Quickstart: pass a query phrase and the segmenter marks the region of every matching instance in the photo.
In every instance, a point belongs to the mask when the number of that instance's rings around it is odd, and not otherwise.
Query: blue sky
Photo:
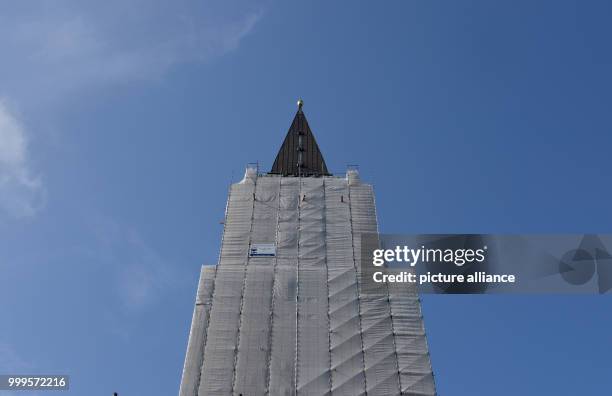
[[[493,2],[489,1],[286,2],[276,1],[113,1],[99,2],[67,1],[0,2],[0,372],[69,373],[73,395],[166,395],[177,394],[200,264],[216,262],[228,184],[240,178],[246,163],[258,161],[263,169],[270,167],[293,116],[297,97],[304,97],[304,109],[331,171],[342,174],[348,164],[359,164],[362,177],[375,185],[381,230],[388,233],[463,232],[611,232],[612,219],[610,203],[612,55],[610,48],[612,6],[606,1]],[[440,395],[598,395],[609,391],[612,347],[612,299],[598,296],[487,296],[424,296],[423,305],[437,385]]]

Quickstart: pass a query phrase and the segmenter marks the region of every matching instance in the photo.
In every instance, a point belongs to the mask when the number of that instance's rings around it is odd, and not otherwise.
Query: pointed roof
[[[285,176],[313,176],[330,175],[328,171],[324,160],[313,134],[309,126],[302,109],[303,104],[302,100],[298,100],[298,110],[291,125],[283,143],[277,155],[271,170],[270,174],[279,174]]]

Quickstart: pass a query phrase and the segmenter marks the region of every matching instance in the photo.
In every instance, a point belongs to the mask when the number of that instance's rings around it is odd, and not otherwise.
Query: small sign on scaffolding
[[[252,244],[250,248],[249,255],[251,257],[273,257],[276,255],[276,251],[275,244],[271,243],[260,243],[256,244]]]

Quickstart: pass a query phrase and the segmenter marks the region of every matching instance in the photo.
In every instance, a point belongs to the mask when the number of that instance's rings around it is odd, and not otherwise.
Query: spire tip
[[[298,110],[301,110],[303,106],[304,103],[302,99],[300,97],[297,102]]]

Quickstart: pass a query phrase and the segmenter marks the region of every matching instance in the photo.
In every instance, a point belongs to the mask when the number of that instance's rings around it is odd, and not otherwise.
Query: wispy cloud
[[[95,243],[90,252],[91,257],[108,270],[111,275],[111,284],[117,298],[118,310],[117,314],[135,312],[145,310],[151,306],[169,291],[179,286],[183,278],[176,265],[163,258],[145,239],[139,231],[112,218],[98,215],[93,217],[92,229],[95,236]]]
[[[13,374],[18,375],[36,374],[39,370],[32,362],[28,361],[22,356],[10,345],[8,343],[0,342],[0,373],[7,375]],[[0,396],[14,396],[15,391],[0,391]],[[29,391],[27,396],[40,396],[40,392]]]
[[[28,140],[25,129],[18,120],[9,110],[8,106],[0,99],[0,207],[5,213],[17,218],[33,216],[44,204],[44,189],[40,180],[31,173],[29,161]]]
[[[15,349],[8,344],[0,341],[0,372],[8,374],[23,374],[25,370],[25,372],[29,372],[35,368],[31,363],[27,361],[15,351]]]
[[[98,1],[66,0],[61,2],[52,0],[35,0],[26,2],[0,2],[0,96],[19,104],[26,119],[34,119],[37,115],[33,108],[61,108],[66,99],[82,98],[101,87],[160,79],[175,65],[188,62],[205,62],[236,49],[245,36],[249,34],[262,16],[262,1],[198,0],[118,0]],[[28,157],[28,135],[18,120],[5,104],[0,103],[0,207],[18,217],[32,216],[40,210],[44,188],[39,178],[33,176]]]
[[[133,0],[129,1],[111,0],[103,2],[87,2],[72,0],[62,2],[40,0],[24,4],[6,2],[0,5],[0,49],[4,59],[0,66],[0,79],[10,91],[34,90],[41,94],[55,95],[92,85],[158,78],[174,65],[185,62],[203,62],[237,48],[240,42],[254,27],[262,15],[261,2],[196,0],[174,1]]]

